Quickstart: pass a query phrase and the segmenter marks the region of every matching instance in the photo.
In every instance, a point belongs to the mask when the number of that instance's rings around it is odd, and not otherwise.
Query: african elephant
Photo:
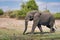
[[[40,12],[36,10],[28,12],[25,18],[25,29],[23,33],[24,35],[27,29],[28,21],[32,21],[33,19],[32,31],[31,29],[31,34],[35,32],[34,31],[36,27],[37,26],[41,32],[43,32],[42,29],[41,25],[43,25],[49,28],[50,28],[50,32],[55,32],[55,28],[54,30],[53,26],[55,22],[55,19],[52,14],[45,12]]]

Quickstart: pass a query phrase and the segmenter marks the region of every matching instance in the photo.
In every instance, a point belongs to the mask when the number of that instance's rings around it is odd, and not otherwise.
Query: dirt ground
[[[23,31],[24,29],[24,20],[18,20],[10,18],[0,18],[0,28],[5,29],[11,29]],[[55,20],[55,24],[57,28],[56,31],[60,31],[60,20]],[[30,22],[29,22],[27,31],[31,31],[31,26],[32,28],[33,21],[32,21]],[[44,26],[42,26],[44,31],[49,31],[49,28],[48,28]],[[39,31],[38,27],[37,29],[36,27],[36,31]]]

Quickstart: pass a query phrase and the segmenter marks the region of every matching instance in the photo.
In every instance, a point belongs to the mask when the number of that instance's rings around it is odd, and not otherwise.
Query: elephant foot
[[[25,33],[22,34],[25,35]]]
[[[55,29],[53,29],[49,31],[51,32],[49,33],[55,33]]]

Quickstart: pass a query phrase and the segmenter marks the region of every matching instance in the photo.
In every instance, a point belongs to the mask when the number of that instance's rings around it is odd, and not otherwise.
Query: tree
[[[23,2],[21,6],[21,14],[23,15],[27,15],[25,14],[29,11],[35,10],[38,10],[38,7],[35,1],[36,0],[29,0],[29,1],[25,3]]]
[[[35,1],[36,0],[29,0],[29,1],[25,3],[23,2],[22,1],[21,10],[16,11],[18,12],[14,11],[11,15],[11,17],[15,17],[19,19],[20,18],[25,17],[28,11],[37,10],[38,10],[38,7]]]
[[[36,0],[29,0],[26,4],[27,8],[31,10],[38,10],[38,7],[35,1]]]
[[[0,9],[0,15],[4,15],[2,14],[4,13],[2,9]]]

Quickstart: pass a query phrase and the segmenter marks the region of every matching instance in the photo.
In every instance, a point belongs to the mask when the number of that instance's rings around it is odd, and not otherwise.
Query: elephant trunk
[[[25,20],[25,29],[23,33],[24,35],[27,29],[28,21],[29,20]]]

